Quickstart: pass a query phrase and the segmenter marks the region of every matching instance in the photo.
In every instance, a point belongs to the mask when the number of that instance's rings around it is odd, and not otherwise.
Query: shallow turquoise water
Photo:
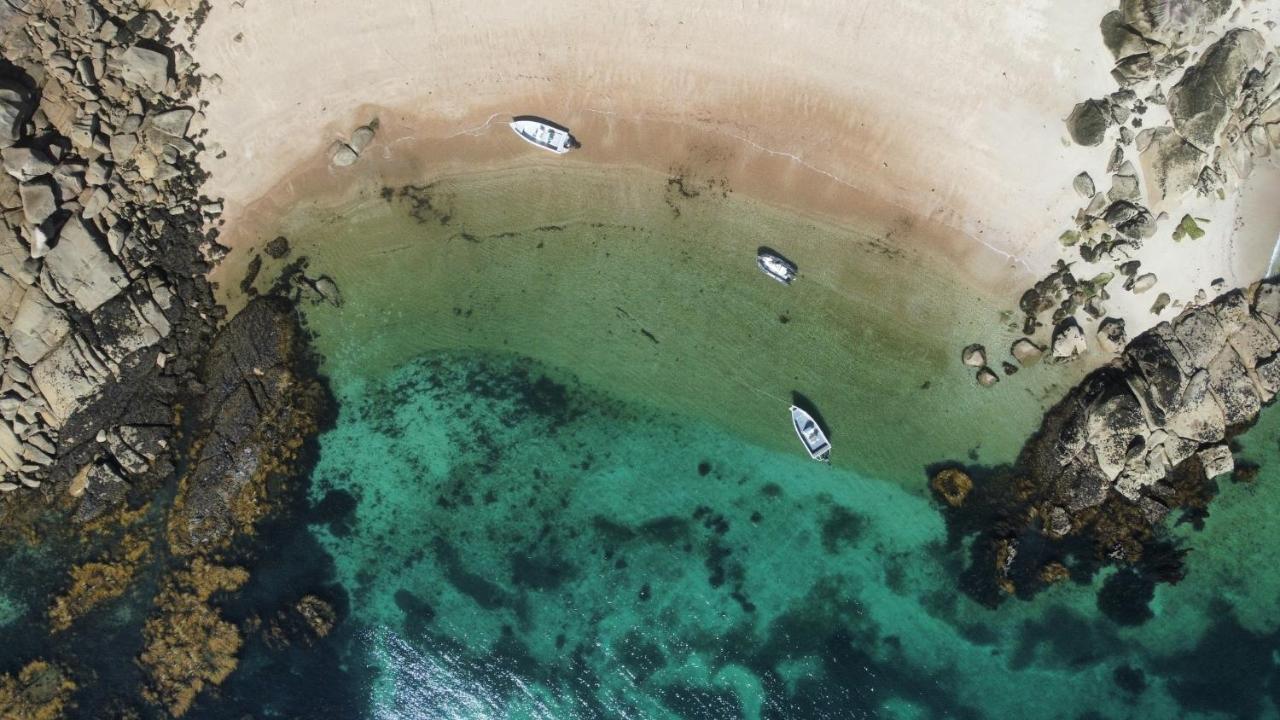
[[[256,583],[299,592],[294,563],[335,586],[345,618],[325,649],[335,662],[310,670],[313,654],[274,660],[252,647],[223,692],[249,711],[274,692],[278,716],[336,702],[345,718],[1074,718],[1276,717],[1280,698],[1280,579],[1271,550],[1280,539],[1277,410],[1244,439],[1242,453],[1264,468],[1251,486],[1226,483],[1201,531],[1170,529],[1190,550],[1185,581],[1156,588],[1146,624],[1119,626],[1098,610],[1098,591],[1113,571],[990,610],[973,602],[960,586],[968,541],[953,542],[926,487],[927,465],[939,462],[1006,463],[1081,369],[1042,363],[989,390],[978,388],[954,352],[1001,321],[998,304],[887,235],[825,224],[726,193],[673,194],[667,177],[649,172],[555,168],[448,178],[405,191],[382,192],[377,182],[340,207],[300,205],[278,228],[294,242],[295,256],[264,265],[259,288],[299,255],[338,283],[344,302],[304,307],[340,409],[311,478],[312,525],[300,535],[283,534],[281,557],[255,569]],[[834,431],[834,468],[803,457],[785,415],[792,391],[813,395]],[[757,244],[776,240],[795,253],[803,277],[788,289],[762,279],[751,263]],[[273,667],[297,680],[285,692]]]
[[[901,480],[869,478],[745,442],[710,425],[613,400],[561,373],[513,356],[433,353],[380,378],[334,378],[341,409],[337,427],[322,437],[313,501],[348,493],[357,501],[351,516],[314,529],[350,596],[351,662],[375,668],[368,715],[379,718],[1193,717],[1275,716],[1278,581],[1267,550],[1280,525],[1258,509],[1277,493],[1266,472],[1251,486],[1228,486],[1202,532],[1185,534],[1193,549],[1188,580],[1157,590],[1154,619],[1136,629],[1117,626],[1098,613],[1093,586],[1059,586],[1030,601],[987,611],[955,587],[963,557],[946,547],[942,521],[930,498],[904,489]],[[1249,438],[1244,454],[1274,455],[1277,421],[1273,412]]]

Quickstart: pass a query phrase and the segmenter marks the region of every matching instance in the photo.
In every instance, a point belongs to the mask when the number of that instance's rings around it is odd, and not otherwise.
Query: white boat
[[[559,154],[564,154],[580,145],[567,130],[543,120],[529,116],[515,117],[509,124],[513,131],[523,139],[540,148]]]
[[[831,445],[824,432],[812,416],[804,410],[792,404],[790,411],[794,427],[811,458],[819,461],[828,462],[831,450]]]
[[[797,274],[797,266],[778,253],[767,248],[758,248],[757,265],[761,271],[771,278],[783,284],[790,284],[795,278]]]

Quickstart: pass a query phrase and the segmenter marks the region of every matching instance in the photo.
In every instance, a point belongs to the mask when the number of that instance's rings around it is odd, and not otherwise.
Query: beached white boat
[[[824,432],[812,416],[804,410],[792,404],[790,411],[794,427],[811,458],[819,461],[828,462],[831,450],[831,445]]]
[[[509,125],[521,138],[538,147],[559,154],[564,154],[580,146],[569,131],[543,120],[529,116],[515,117]]]
[[[757,256],[757,266],[769,277],[784,284],[790,284],[795,278],[797,274],[797,266],[778,253],[767,248],[759,248]]]

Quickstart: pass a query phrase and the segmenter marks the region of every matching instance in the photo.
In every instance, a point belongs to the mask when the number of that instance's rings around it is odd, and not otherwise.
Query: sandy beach
[[[766,199],[832,211],[855,200],[901,216],[902,222],[935,224],[975,277],[1002,284],[1001,275],[1036,272],[1057,249],[1043,241],[1056,236],[1077,205],[1064,182],[1088,162],[1088,150],[1069,145],[1062,121],[1078,99],[1109,90],[1109,58],[1095,27],[1107,3],[1056,9],[1048,3],[939,9],[934,3],[756,3],[707,2],[679,8],[606,8],[583,2],[560,3],[516,15],[503,3],[415,3],[391,22],[373,3],[248,2],[217,5],[202,30],[195,54],[205,71],[222,77],[203,123],[227,156],[208,160],[210,194],[225,197],[228,239],[235,245],[237,222],[269,194],[288,196],[290,175],[372,114],[401,126],[380,136],[384,158],[410,155],[415,144],[453,138],[450,153],[472,151],[468,144],[508,131],[494,122],[516,113],[540,113],[572,126],[586,144],[582,160],[677,166],[688,157],[687,143],[649,142],[631,135],[656,123],[701,134],[739,178],[754,178]]]
[[[702,174],[758,199],[880,229],[890,243],[911,243],[935,252],[975,285],[1012,306],[1020,292],[1064,254],[1056,240],[1082,205],[1069,180],[1083,170],[1105,179],[1106,150],[1072,144],[1063,122],[1076,102],[1116,90],[1097,22],[1111,4],[1100,0],[1065,7],[1045,2],[939,8],[933,3],[702,3],[676,8],[603,7],[584,2],[564,2],[516,14],[501,2],[414,2],[392,20],[373,3],[319,2],[230,3],[215,5],[193,51],[205,72],[218,77],[206,115],[196,120],[212,150],[201,160],[212,175],[205,192],[225,200],[221,241],[235,249],[263,241],[263,229],[297,198],[349,194],[357,176],[390,184],[532,162],[565,162],[514,143],[503,123],[511,115],[532,112],[572,127],[586,146],[569,163],[641,164],[672,173],[688,172],[691,158],[700,160]],[[1280,173],[1264,164],[1237,199],[1193,201],[1188,210],[1208,219],[1209,242],[1143,257],[1179,305],[1220,277],[1232,286],[1256,280],[1268,267],[1280,228],[1280,211],[1259,201],[1280,187]],[[328,166],[329,147],[375,117],[383,124],[373,146],[352,169]],[[1148,312],[1151,298],[1124,293],[1114,308],[1129,317],[1131,336],[1164,318]]]

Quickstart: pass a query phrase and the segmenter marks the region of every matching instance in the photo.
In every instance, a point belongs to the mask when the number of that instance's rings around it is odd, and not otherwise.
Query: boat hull
[[[796,265],[780,255],[771,251],[761,250],[757,256],[757,267],[767,276],[780,283],[790,285],[797,275],[797,269]]]
[[[794,429],[810,457],[815,460],[823,462],[829,462],[831,445],[825,433],[814,418],[806,411],[793,405],[790,409]]]
[[[569,131],[563,128],[541,120],[528,117],[518,117],[508,124],[517,135],[530,144],[556,154],[564,154],[579,146]]]

